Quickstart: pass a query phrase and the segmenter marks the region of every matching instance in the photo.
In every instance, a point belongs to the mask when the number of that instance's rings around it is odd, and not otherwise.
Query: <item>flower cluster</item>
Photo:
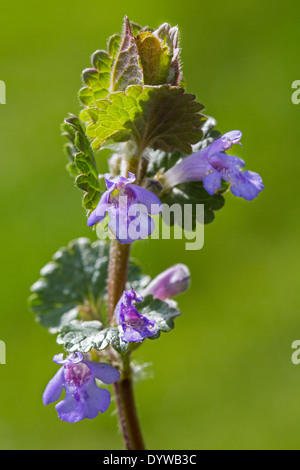
[[[63,389],[65,390],[65,398],[55,406],[58,415],[61,420],[73,423],[87,418],[92,419],[96,417],[99,412],[103,413],[108,409],[110,402],[110,391],[97,387],[95,379],[99,379],[106,384],[111,384],[119,380],[121,373],[109,364],[90,361],[88,357],[76,352],[63,359],[63,354],[55,355],[53,361],[62,366],[48,384],[43,395],[43,403],[47,405],[60,399]],[[143,298],[132,289],[124,292],[116,307],[114,316],[116,324],[121,326],[123,331],[122,340],[126,342],[139,342],[158,333],[159,329],[156,323],[138,312],[134,304],[142,301]],[[144,296],[149,295],[162,300],[168,299],[186,290],[189,285],[189,270],[185,265],[179,264],[168,269],[153,279],[143,292]]]

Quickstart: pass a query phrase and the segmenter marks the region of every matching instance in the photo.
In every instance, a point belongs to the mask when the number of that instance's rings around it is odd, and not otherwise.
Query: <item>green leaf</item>
[[[30,288],[33,293],[29,300],[31,309],[40,323],[54,332],[63,325],[76,318],[90,316],[99,318],[101,303],[106,290],[106,286],[108,259],[108,244],[102,241],[91,242],[84,237],[71,242],[67,248],[62,248],[53,256],[53,260],[41,270],[41,278]]]
[[[136,303],[135,305],[138,311],[147,318],[154,321],[161,331],[166,332],[171,331],[174,327],[174,319],[181,314],[177,307],[177,303],[174,301],[170,301],[170,304],[164,301],[158,299],[154,299],[151,295],[147,295],[141,303]]]
[[[116,59],[118,52],[120,48],[122,39],[121,35],[117,34],[111,36],[108,41],[108,50],[110,57],[114,60]]]
[[[75,177],[75,183],[79,188],[85,192],[82,203],[87,210],[93,210],[97,205],[100,199],[101,195],[95,161],[92,149],[81,122],[76,116],[72,115],[66,118],[62,126],[62,133],[68,138],[69,142],[66,147],[67,153],[69,157],[70,161],[67,167],[68,171]]]
[[[85,85],[79,92],[79,98],[84,106],[93,106],[96,100],[106,98],[109,92],[110,87],[111,73],[113,63],[113,59],[106,51],[98,50],[92,56],[91,60],[93,68],[85,69],[82,73],[82,79]],[[111,50],[114,51],[113,46],[111,46]],[[113,43],[116,44],[116,39]]]
[[[126,289],[131,289],[132,287],[135,291],[140,292],[148,285],[151,279],[148,275],[143,274],[141,268],[134,259],[130,259],[128,271]]]
[[[151,152],[149,156],[149,163],[147,169],[147,177],[152,178],[158,175],[163,171],[165,172],[171,168],[180,160],[187,156],[179,151],[176,151],[168,153],[160,150],[156,150]],[[196,152],[207,147],[214,141],[221,137],[221,133],[213,128],[216,124],[215,118],[209,117],[208,116],[202,128],[203,136],[202,140],[193,145],[193,152]]]
[[[203,105],[195,101],[195,96],[184,92],[183,88],[166,85],[157,87],[133,85],[128,87],[125,92],[118,92],[110,94],[107,100],[98,100],[96,104],[97,108],[90,108],[82,112],[80,116],[82,120],[88,121],[87,134],[93,141],[92,148],[96,149],[110,138],[116,141],[126,141],[133,137],[141,153],[148,146],[170,152],[177,149],[186,154],[191,153],[191,144],[197,143],[202,137],[201,128],[207,118],[198,113],[203,109]]]
[[[176,85],[184,81],[183,80],[180,59],[179,36],[179,31],[177,26],[171,27],[168,23],[164,23],[154,32],[160,39],[163,43],[167,45],[169,50],[169,54],[172,58],[170,68],[168,79],[167,79],[169,84]]]
[[[111,344],[118,352],[123,353],[128,349],[128,343],[123,342],[120,337],[122,331],[117,327],[113,327],[102,329],[101,323],[97,321],[83,321],[73,320],[68,324],[63,326],[60,330],[57,339],[57,343],[64,346],[65,349],[69,352],[76,352],[87,353],[93,348],[101,351]]]
[[[128,18],[126,16],[124,24],[123,36],[121,45],[115,59],[111,76],[111,91],[124,91],[128,86],[143,84],[143,72],[139,60],[138,50],[135,39],[133,36],[131,26]]]
[[[195,229],[197,221],[196,204],[204,204],[204,223],[206,224],[210,223],[214,220],[215,216],[214,212],[222,208],[225,203],[224,197],[220,193],[210,196],[204,188],[202,182],[193,182],[191,183],[187,183],[181,184],[173,188],[171,192],[161,197],[161,202],[170,206],[174,204],[179,204],[182,208],[182,223],[184,227],[184,204],[192,204],[192,229]],[[172,226],[176,223],[180,225],[174,218],[174,216],[171,211],[171,217],[164,220]],[[225,191],[227,188],[224,184],[222,191]]]
[[[171,168],[180,160],[187,156],[178,151],[168,153],[158,150],[151,153],[147,173],[148,181],[146,186],[158,194],[162,202],[169,205],[178,204],[182,207],[183,225],[184,223],[184,204],[193,204],[192,219],[192,226],[194,231],[197,222],[196,217],[196,204],[204,204],[204,223],[207,224],[213,221],[215,217],[214,212],[221,209],[225,205],[225,200],[222,195],[228,188],[228,184],[223,181],[221,190],[216,194],[212,196],[207,193],[203,186],[203,182],[194,182],[181,184],[173,188],[172,191],[160,197],[160,192],[163,186],[159,181],[159,177],[162,172],[165,172]],[[209,146],[212,142],[220,137],[221,133],[214,129],[216,122],[213,118],[209,117],[203,127],[204,134],[203,139],[193,146],[193,151],[196,152]],[[165,222],[169,222],[173,226],[175,222],[180,225],[179,221],[175,221],[173,214],[171,212],[171,219],[166,219]]]
[[[67,248],[61,248],[53,257],[52,261],[41,270],[41,277],[31,288],[33,295],[29,298],[30,307],[39,322],[45,327],[50,328],[53,333],[63,325],[74,319],[91,317],[100,318],[102,304],[107,294],[107,281],[109,258],[109,244],[104,241],[98,241],[91,243],[87,238],[80,238],[71,242]],[[149,283],[150,279],[141,273],[141,269],[133,259],[129,261],[127,289],[132,288],[140,291]]]
[[[142,32],[137,36],[136,40],[143,71],[144,83],[146,85],[159,85],[168,83],[168,78],[169,76],[172,57],[169,53],[169,49],[166,44],[161,43],[160,39],[149,32]]]
[[[73,320],[60,328],[57,339],[57,343],[64,346],[67,351],[72,352],[77,351],[83,353],[87,353],[93,348],[99,350],[103,350],[110,344],[115,350],[121,354],[125,353],[130,347],[130,343],[124,342],[121,338],[123,334],[121,326],[102,329],[102,324],[98,321],[85,321]],[[174,327],[174,318],[181,314],[177,307],[176,302],[172,301],[171,306],[166,302],[156,299],[149,295],[140,303],[136,304],[138,311],[148,319],[155,321],[161,332],[170,332]],[[151,339],[159,338],[159,333],[157,335]]]
[[[165,172],[171,168],[181,159],[185,157],[180,151],[176,151],[169,153],[159,150],[155,150],[157,151],[151,153],[149,159],[149,163],[147,169],[147,177],[152,178],[163,171]]]

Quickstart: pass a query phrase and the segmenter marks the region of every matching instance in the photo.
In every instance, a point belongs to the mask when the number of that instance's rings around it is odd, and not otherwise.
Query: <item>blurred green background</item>
[[[51,359],[60,349],[51,335],[36,323],[27,309],[29,286],[38,279],[40,269],[58,248],[81,235],[95,239],[95,233],[86,227],[86,217],[80,203],[81,193],[75,189],[66,171],[59,126],[68,112],[78,113],[77,91],[81,86],[80,72],[89,65],[91,52],[105,47],[107,37],[121,29],[123,16],[127,14],[131,20],[156,27],[166,21],[180,26],[183,63],[188,92],[193,92],[206,107],[206,113],[215,117],[222,132],[240,128],[243,132],[243,148],[235,151],[247,161],[247,168],[260,173],[265,181],[265,191],[251,204],[228,194],[225,208],[217,214],[215,222],[205,228],[205,247],[198,252],[185,251],[184,242],[146,241],[136,243],[133,252],[152,277],[176,262],[188,263],[192,274],[192,288],[179,299],[183,314],[172,333],[155,342],[148,341],[135,358],[152,363],[153,377],[137,384],[136,394],[147,445],[151,449],[300,449],[300,368],[291,363],[291,342],[300,338],[299,253],[299,129],[300,107],[291,103],[291,83],[299,77],[299,26],[300,4],[297,0],[286,1],[280,7],[266,0],[202,2],[198,0],[141,2],[137,1],[88,1],[19,1],[1,3],[0,58],[0,77],[7,85],[7,105],[0,105],[1,212],[1,298],[0,337],[7,345],[7,365],[0,365],[0,449],[120,449],[122,445],[113,404],[107,413],[97,419],[71,425],[58,420],[53,406],[44,407],[41,398],[45,385],[58,368]]]

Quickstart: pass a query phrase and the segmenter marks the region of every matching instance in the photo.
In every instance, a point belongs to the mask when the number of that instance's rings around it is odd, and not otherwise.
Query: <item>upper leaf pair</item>
[[[138,156],[149,146],[167,151],[180,150],[186,153],[191,153],[191,144],[197,143],[202,137],[201,128],[206,119],[199,113],[204,106],[196,102],[194,95],[186,94],[180,84],[181,74],[178,41],[178,27],[172,28],[166,23],[155,31],[134,27],[135,37],[129,19],[125,18],[123,36],[115,35],[110,38],[107,51],[96,51],[92,56],[92,68],[85,70],[82,75],[85,87],[80,90],[79,97],[85,107],[80,116],[87,124],[87,135],[92,141],[92,149],[98,149],[109,139],[118,142],[132,139],[136,143]]]

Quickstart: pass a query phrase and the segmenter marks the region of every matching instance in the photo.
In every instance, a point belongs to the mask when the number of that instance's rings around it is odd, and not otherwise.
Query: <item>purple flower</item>
[[[153,193],[139,186],[133,184],[136,179],[134,173],[128,173],[128,178],[121,176],[116,176],[111,178],[109,174],[104,175],[106,183],[107,189],[102,196],[99,203],[88,219],[88,225],[92,226],[104,219],[107,213],[110,218],[108,226],[120,243],[125,244],[131,243],[136,240],[145,238],[153,233],[154,227],[154,223],[149,214],[154,215],[161,213],[161,203],[158,197]]]
[[[221,183],[222,179],[230,184],[231,192],[236,196],[241,197],[249,201],[253,200],[264,188],[263,181],[259,174],[249,171],[240,170],[245,166],[245,162],[240,158],[223,153],[237,143],[241,145],[239,142],[242,135],[240,131],[232,131],[227,133],[207,147],[185,158],[169,170],[163,175],[165,188],[169,188],[185,182],[199,181],[203,181],[203,185],[207,192],[212,195],[221,189]]]
[[[82,420],[86,418],[91,419],[95,418],[99,412],[104,413],[110,405],[110,392],[97,386],[95,380],[97,378],[106,384],[110,384],[119,380],[120,374],[115,368],[105,363],[100,363],[84,360],[82,353],[72,353],[64,361],[62,353],[54,356],[53,361],[62,366],[48,384],[43,395],[43,404],[47,405],[56,401],[60,398],[63,389],[65,389],[65,398],[56,405],[55,407],[61,420],[72,423]]]
[[[123,335],[121,339],[125,342],[139,342],[144,340],[145,338],[153,336],[157,334],[159,330],[155,323],[139,313],[133,303],[142,301],[143,297],[137,295],[135,291],[132,289],[128,291],[125,291],[115,309],[114,316],[117,325],[121,325],[123,331]]]
[[[176,264],[163,272],[153,279],[150,283],[145,289],[143,293],[144,296],[151,294],[155,298],[162,300],[170,298],[178,294],[183,292],[188,289],[190,281],[190,274],[189,270],[187,266],[183,264]]]

